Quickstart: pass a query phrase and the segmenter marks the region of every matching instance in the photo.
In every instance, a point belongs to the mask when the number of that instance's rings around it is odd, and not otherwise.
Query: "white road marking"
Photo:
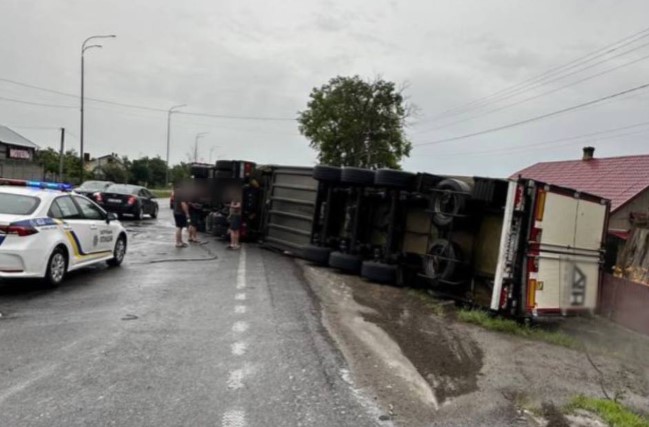
[[[237,390],[243,387],[244,372],[243,369],[237,369],[230,372],[229,377],[228,375],[227,385],[229,389]]]
[[[234,410],[229,410],[225,412],[223,416],[221,425],[224,427],[246,427],[247,423],[246,422],[245,412],[241,410],[237,409],[232,409]]]
[[[247,307],[244,305],[236,305],[234,310],[235,314],[245,314],[247,310]]]
[[[246,253],[245,246],[241,246],[240,253],[238,268],[237,272],[237,276],[236,289],[242,289],[246,288]]]
[[[241,356],[245,354],[247,350],[247,344],[244,342],[236,342],[231,346],[232,354],[236,356]]]
[[[235,295],[235,300],[242,301],[246,300],[246,294],[244,293],[239,293]]]
[[[239,321],[235,322],[232,328],[233,331],[237,333],[242,333],[248,330],[249,326],[248,322],[242,321]]]

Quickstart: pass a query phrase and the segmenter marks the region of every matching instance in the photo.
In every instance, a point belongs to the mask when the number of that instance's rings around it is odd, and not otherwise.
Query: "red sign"
[[[29,149],[9,148],[8,158],[12,159],[16,159],[31,160],[32,158],[32,154],[30,150]]]

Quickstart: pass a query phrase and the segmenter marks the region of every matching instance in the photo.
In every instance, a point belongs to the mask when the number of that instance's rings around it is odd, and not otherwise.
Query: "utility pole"
[[[60,151],[58,180],[61,181],[63,180],[63,170],[64,158],[65,136],[65,128],[61,127],[60,144]]]
[[[81,76],[80,111],[80,156],[81,166],[80,179],[83,183],[85,170],[84,133],[84,100],[85,98],[84,85],[85,76],[84,71],[85,51],[92,48],[102,48],[101,44],[86,45],[90,40],[110,38],[114,38],[117,36],[110,34],[112,35],[94,35],[85,39],[81,47]]]
[[[195,138],[194,151],[194,163],[197,163],[198,161],[198,143],[199,139],[208,134],[208,132],[202,132],[197,134],[196,134]]]
[[[181,108],[187,106],[184,104],[178,105],[173,106],[168,110],[167,121],[166,156],[166,177],[165,181],[167,186],[169,185],[169,175],[170,169],[169,171],[170,149],[170,142],[171,120],[171,116],[175,109]]]

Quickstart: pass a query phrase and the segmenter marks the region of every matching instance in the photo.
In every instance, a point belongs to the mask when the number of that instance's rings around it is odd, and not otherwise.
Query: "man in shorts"
[[[188,196],[187,185],[177,186],[174,192],[174,217],[176,228],[176,247],[181,248],[188,247],[187,243],[183,242],[182,235],[183,229],[187,227],[191,223],[189,213],[189,209],[187,197]]]

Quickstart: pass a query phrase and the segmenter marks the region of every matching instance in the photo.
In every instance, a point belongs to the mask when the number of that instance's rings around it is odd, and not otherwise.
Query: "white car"
[[[42,278],[51,285],[56,286],[62,282],[67,272],[105,261],[111,266],[119,266],[125,257],[127,245],[127,233],[114,214],[107,213],[100,207],[86,197],[69,192],[70,188],[63,184],[44,183],[38,182],[0,179],[0,279]]]

